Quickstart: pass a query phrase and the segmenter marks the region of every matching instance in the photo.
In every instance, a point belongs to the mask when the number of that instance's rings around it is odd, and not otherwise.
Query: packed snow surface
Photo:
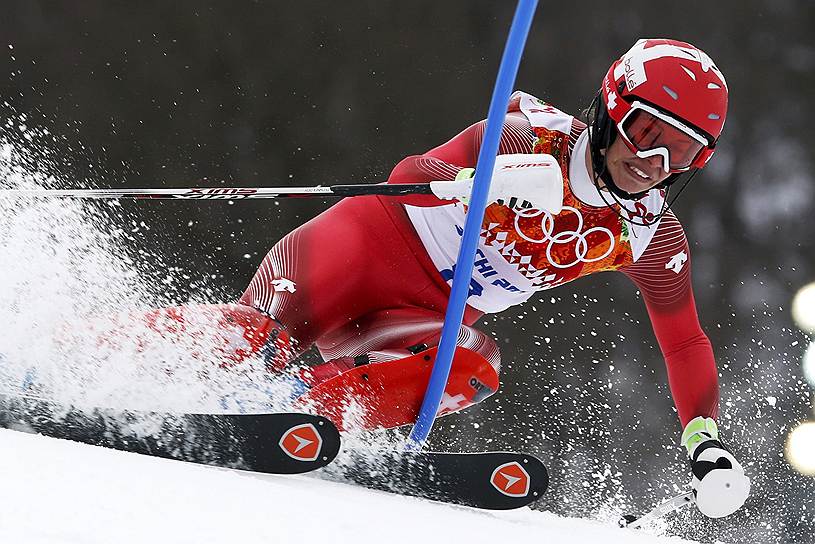
[[[595,522],[564,518],[528,509],[502,512],[482,511],[364,489],[311,476],[270,476],[208,467],[132,454],[7,430],[0,430],[0,542],[7,544],[50,544],[207,543],[371,543],[459,542],[495,544],[501,542],[600,542],[607,543],[686,542],[677,538],[662,538]]]

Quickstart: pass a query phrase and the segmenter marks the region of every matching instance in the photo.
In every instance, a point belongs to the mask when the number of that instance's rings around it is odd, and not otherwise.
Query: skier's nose
[[[655,155],[645,158],[650,168],[651,169],[650,174],[655,174],[658,176],[664,172],[664,158],[660,155]]]

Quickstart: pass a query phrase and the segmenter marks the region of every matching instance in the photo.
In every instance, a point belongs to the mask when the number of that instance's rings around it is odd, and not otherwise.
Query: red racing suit
[[[483,313],[494,313],[523,302],[535,294],[592,273],[617,270],[630,278],[641,292],[667,367],[671,391],[683,426],[696,416],[717,417],[719,389],[712,346],[699,325],[691,284],[689,247],[682,226],[671,211],[650,227],[635,224],[660,212],[665,194],[654,188],[644,199],[619,206],[595,187],[585,162],[587,134],[584,123],[527,94],[515,92],[504,122],[498,154],[541,153],[552,155],[560,164],[564,181],[564,207],[558,215],[496,203],[487,206],[459,345],[478,352],[498,370],[501,361],[495,341],[472,326]],[[412,345],[438,343],[464,219],[464,206],[428,194],[399,197],[355,197],[344,200],[283,238],[267,255],[240,301],[278,319],[303,350],[315,343],[326,360],[367,355],[373,363],[407,356]],[[483,121],[470,126],[448,142],[421,155],[406,157],[393,170],[387,183],[411,183],[454,179],[461,169],[475,166],[485,126]]]

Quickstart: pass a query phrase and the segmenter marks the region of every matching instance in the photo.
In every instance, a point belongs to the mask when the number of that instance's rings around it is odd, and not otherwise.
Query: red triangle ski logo
[[[524,497],[528,495],[530,488],[531,478],[525,469],[516,460],[499,466],[493,471],[491,478],[492,485],[501,493],[510,497]]]
[[[290,457],[296,460],[305,462],[318,460],[322,446],[322,438],[312,423],[307,423],[292,427],[284,433],[279,442],[281,449]]]

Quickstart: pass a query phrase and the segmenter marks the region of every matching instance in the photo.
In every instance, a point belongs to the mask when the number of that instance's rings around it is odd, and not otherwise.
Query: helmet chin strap
[[[618,187],[612,182],[608,183],[607,178],[612,178],[605,167],[600,176],[593,176],[594,184],[603,202],[617,214],[622,219],[634,225],[649,227],[657,223],[664,215],[670,207],[668,201],[670,190],[670,184],[665,185],[665,181],[647,191],[632,194],[624,191]],[[649,191],[655,189],[659,190],[664,185],[665,192],[665,196],[661,210],[650,220],[645,217],[640,221],[635,220],[636,211],[629,209],[626,205],[626,201],[634,201],[639,200],[647,195]],[[608,191],[604,191],[600,184],[601,175],[604,184]],[[627,212],[628,217],[624,216],[620,210]],[[607,193],[613,202],[607,199]],[[675,197],[671,202],[675,201]]]
[[[609,149],[615,138],[616,129],[603,105],[599,103],[601,92],[597,92],[589,107],[589,115],[594,111],[594,120],[588,124],[588,134],[590,155],[592,167],[592,180],[603,202],[610,208],[622,219],[634,225],[649,227],[657,223],[665,214],[698,171],[694,169],[679,190],[669,202],[671,186],[680,178],[681,174],[673,174],[660,183],[645,191],[634,193],[630,193],[620,188],[614,181],[612,176],[607,167],[605,152]],[[628,208],[625,201],[636,201],[645,197],[650,191],[665,189],[665,196],[661,210],[650,221],[643,217],[641,222],[634,219],[636,212]],[[621,209],[627,212],[628,218],[621,213]]]

